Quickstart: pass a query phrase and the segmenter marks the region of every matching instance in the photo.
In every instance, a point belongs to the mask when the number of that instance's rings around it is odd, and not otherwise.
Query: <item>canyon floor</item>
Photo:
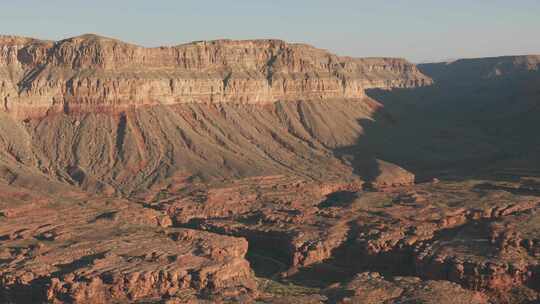
[[[198,42],[167,48],[147,49],[91,34],[55,42],[16,37],[0,37],[0,96],[5,103],[0,115],[0,303],[383,303],[540,303],[540,138],[537,124],[540,113],[540,56],[524,56],[460,60],[450,63],[414,65],[400,59],[339,57],[312,47],[271,40]]]

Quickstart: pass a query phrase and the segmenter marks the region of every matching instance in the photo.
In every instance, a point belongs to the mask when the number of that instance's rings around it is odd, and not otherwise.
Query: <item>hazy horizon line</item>
[[[235,38],[225,37],[205,39],[175,42],[163,42],[156,45],[132,41],[112,35],[98,33],[96,32],[84,32],[86,33],[74,34],[65,34],[58,38],[45,38],[29,35],[9,33],[5,34],[0,32],[0,36],[25,38],[45,41],[58,42],[88,35],[93,35],[98,37],[116,40],[127,44],[131,44],[139,47],[148,48],[175,47],[200,42],[225,41],[273,40],[285,42],[289,44],[301,44],[308,45],[315,48],[320,49],[341,57],[362,58],[401,58],[406,60],[411,63],[418,65],[422,64],[443,63],[449,63],[461,60],[488,59],[493,58],[515,57],[534,56],[540,56],[540,53],[528,53],[506,54],[481,56],[459,57],[447,57],[438,59],[416,60],[412,60],[404,56],[391,56],[369,55],[365,56],[361,55],[353,55],[347,54],[324,47],[320,47],[312,43],[301,41],[291,41],[286,39],[274,37],[244,38]]]

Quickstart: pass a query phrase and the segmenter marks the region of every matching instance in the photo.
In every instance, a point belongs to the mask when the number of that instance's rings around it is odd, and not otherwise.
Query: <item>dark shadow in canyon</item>
[[[326,196],[326,199],[318,205],[318,208],[341,207],[345,207],[351,204],[354,200],[358,198],[358,193],[349,191],[336,191],[338,192],[333,192]]]
[[[393,163],[416,174],[418,183],[434,178],[457,181],[471,179],[506,180],[526,175],[540,175],[540,158],[536,157],[540,149],[540,137],[535,134],[539,109],[540,91],[530,89],[528,83],[540,79],[538,74],[516,79],[499,78],[488,80],[477,80],[465,83],[448,81],[436,75],[435,79],[439,82],[431,86],[409,89],[379,90],[368,90],[367,95],[384,105],[369,119],[358,120],[364,132],[353,145],[336,149],[333,154],[352,167],[354,172],[368,182],[372,181],[381,173],[376,160],[378,159]],[[387,277],[402,276],[418,276],[411,247],[374,255],[366,253],[361,245],[356,243],[357,228],[351,226],[349,238],[333,251],[330,258],[319,263],[302,268],[283,280],[301,286],[324,289],[334,283],[350,281],[355,274],[364,271],[376,271]],[[256,236],[248,237],[250,248],[248,257],[258,276],[280,280],[276,275],[291,265],[286,256],[290,253],[285,242],[277,247],[276,241],[258,240]],[[347,206],[355,194],[338,192],[335,197],[331,195],[318,206],[322,208]],[[440,233],[452,234],[451,230]]]
[[[540,92],[528,85],[529,80],[535,81],[540,78],[476,80],[469,82],[456,82],[433,76],[437,82],[433,86],[410,89],[378,90],[368,90],[367,95],[384,105],[369,119],[362,119],[357,122],[363,129],[363,133],[352,146],[335,149],[334,154],[352,167],[354,172],[368,182],[372,181],[381,173],[376,159],[388,161],[416,174],[418,183],[435,178],[451,180],[464,180],[473,178],[508,179],[507,175],[501,173],[508,172],[517,178],[521,175],[540,174],[540,157],[534,157],[540,150],[540,137],[536,134]],[[216,228],[203,227],[204,222],[193,221],[183,227],[206,230],[215,233],[245,237],[249,243],[247,257],[257,276],[306,287],[325,288],[335,283],[349,282],[355,274],[365,271],[379,272],[386,277],[418,275],[411,246],[379,254],[369,254],[357,239],[358,227],[351,226],[347,240],[332,252],[331,257],[319,263],[301,269],[286,278],[280,278],[279,274],[288,270],[292,263],[293,248],[291,242],[292,237],[285,232],[271,233],[256,231],[227,231]],[[327,197],[318,207],[346,207],[355,197],[354,193],[344,191]],[[445,236],[449,239],[456,230],[440,232],[434,239]]]
[[[452,180],[483,179],[498,180],[517,179],[521,176],[540,176],[540,141],[536,133],[537,118],[540,113],[540,90],[532,87],[529,83],[540,83],[540,74],[534,73],[520,76],[516,79],[503,78],[487,79],[453,78],[441,75],[440,67],[429,65],[423,72],[434,78],[436,82],[433,86],[408,89],[380,90],[368,90],[367,95],[384,105],[369,119],[362,119],[357,122],[363,127],[363,133],[354,145],[335,149],[334,154],[352,167],[354,172],[369,183],[380,173],[376,159],[388,161],[416,174],[418,182],[427,181],[433,178]],[[339,282],[348,282],[357,273],[365,271],[376,271],[387,277],[402,276],[421,276],[416,268],[412,248],[372,255],[363,252],[363,247],[355,242],[357,229],[353,227],[347,241],[334,250],[330,258],[319,263],[301,269],[284,280],[301,286],[323,288]],[[346,206],[350,198],[348,192],[334,197],[329,196],[319,207]],[[519,194],[531,194],[531,190],[498,188],[488,184],[482,184],[476,190],[503,190]],[[464,227],[438,232],[433,240],[451,237]],[[275,273],[263,273],[267,277],[275,277]]]
[[[475,186],[473,190],[480,191],[505,191],[511,193],[515,195],[536,196],[540,196],[540,190],[534,189],[530,189],[523,187],[516,188],[512,187],[503,186],[499,185],[495,185],[490,183],[482,183]]]
[[[0,290],[0,303],[46,303],[47,299],[46,288],[44,288],[50,284],[50,279],[46,277],[39,277],[26,284],[24,283],[18,283],[11,287],[9,290],[7,289]]]
[[[349,225],[350,229],[346,240],[339,246],[333,250],[330,257],[318,263],[297,269],[294,273],[284,278],[279,277],[281,273],[288,270],[292,263],[283,257],[292,252],[278,252],[281,247],[269,248],[269,243],[262,239],[248,238],[250,244],[247,257],[257,276],[305,287],[323,289],[335,283],[347,283],[358,273],[366,271],[378,272],[387,277],[400,276],[416,276],[412,247],[378,254],[370,254],[365,251],[366,247],[357,240],[360,229],[353,221]]]
[[[540,137],[537,133],[537,120],[540,114],[540,73],[534,72],[520,74],[515,77],[498,77],[491,79],[481,79],[473,75],[460,77],[445,71],[444,64],[420,65],[421,70],[436,81],[430,86],[407,89],[382,90],[374,89],[367,91],[368,96],[384,105],[369,119],[362,119],[358,121],[364,130],[355,145],[339,148],[334,151],[335,155],[354,167],[354,173],[370,181],[377,172],[375,158],[393,163],[416,174],[417,182],[427,181],[433,178],[452,180],[462,180],[472,178],[506,179],[518,176],[540,176]]]

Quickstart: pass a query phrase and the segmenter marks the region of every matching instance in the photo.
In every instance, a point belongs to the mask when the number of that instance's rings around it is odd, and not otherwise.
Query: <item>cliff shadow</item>
[[[353,167],[354,173],[369,181],[379,173],[375,159],[380,159],[397,165],[415,174],[418,182],[426,181],[435,178],[453,180],[460,180],[474,178],[507,179],[522,175],[540,175],[540,158],[534,157],[540,150],[540,138],[534,134],[537,117],[540,113],[540,90],[529,89],[531,81],[537,82],[539,78],[531,76],[514,79],[502,78],[461,82],[440,80],[440,82],[430,86],[414,88],[385,90],[377,89],[366,90],[367,95],[383,105],[368,119],[357,120],[364,131],[354,145],[335,149],[334,154]],[[522,160],[519,165],[515,160]]]

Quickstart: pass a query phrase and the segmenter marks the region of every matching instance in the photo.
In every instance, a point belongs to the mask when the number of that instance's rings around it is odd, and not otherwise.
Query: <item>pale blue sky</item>
[[[359,57],[372,56],[387,56],[404,57],[415,62],[453,58],[540,53],[540,0],[455,0],[451,1],[403,0],[372,1],[336,0],[331,1],[309,0],[269,0],[265,1],[247,0],[212,1],[206,0],[191,1],[123,0],[70,0],[0,0],[0,33],[21,35],[54,40],[87,33],[95,33],[116,38],[146,46],[172,45],[191,41],[223,38],[240,39],[263,38],[278,38],[293,42],[303,42],[344,55]]]

